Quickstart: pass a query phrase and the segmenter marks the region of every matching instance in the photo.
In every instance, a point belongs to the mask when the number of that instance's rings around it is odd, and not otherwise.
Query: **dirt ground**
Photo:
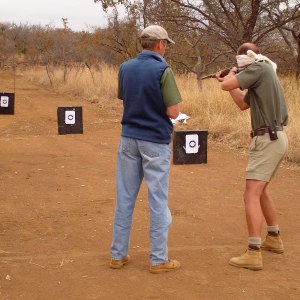
[[[50,299],[215,299],[300,299],[300,224],[299,211],[300,171],[282,168],[270,186],[270,193],[276,202],[279,214],[279,222],[286,249],[284,254],[263,253],[264,268],[261,272],[235,268],[228,265],[228,258],[242,253],[245,249],[247,237],[242,196],[244,187],[244,170],[247,157],[208,143],[208,164],[171,165],[169,206],[174,217],[169,236],[169,255],[183,263],[179,271],[156,275],[148,272],[149,240],[149,220],[146,188],[143,184],[137,200],[131,237],[130,253],[132,260],[122,271],[109,269],[111,235],[115,197],[115,172],[116,152],[120,134],[119,113],[113,115],[97,104],[61,96],[28,82],[23,77],[18,77],[16,84],[15,115],[0,115],[0,299]],[[58,106],[83,106],[84,134],[58,135],[56,110]],[[12,75],[0,74],[0,89],[12,92]]]

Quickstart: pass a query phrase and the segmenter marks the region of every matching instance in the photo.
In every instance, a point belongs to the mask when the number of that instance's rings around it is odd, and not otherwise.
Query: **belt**
[[[270,131],[268,131],[270,127],[261,127],[263,128],[258,128],[253,131],[251,131],[250,135],[253,139],[254,136],[258,136],[258,135],[260,136],[265,134],[269,132]],[[281,126],[274,126],[274,127],[272,126],[271,128],[276,130],[277,131],[283,131],[283,127]]]

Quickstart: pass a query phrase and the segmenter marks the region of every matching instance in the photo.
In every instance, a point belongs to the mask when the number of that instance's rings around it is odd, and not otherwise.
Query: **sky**
[[[106,15],[101,8],[101,4],[95,4],[93,0],[0,0],[0,22],[5,23],[5,22],[14,23],[18,25],[21,23],[23,24],[36,25],[51,25],[57,28],[62,28],[63,26],[62,18],[67,18],[69,22],[68,25],[73,31],[88,31],[94,27],[103,27],[107,24],[106,19]]]

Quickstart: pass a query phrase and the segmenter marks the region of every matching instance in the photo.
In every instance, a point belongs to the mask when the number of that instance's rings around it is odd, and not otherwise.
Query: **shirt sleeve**
[[[166,106],[167,107],[180,103],[182,100],[181,96],[176,83],[175,80],[174,74],[171,68],[167,67],[162,76],[160,81],[161,85],[161,90],[164,102]]]
[[[259,79],[261,75],[262,71],[262,69],[259,64],[259,62],[255,63],[254,63],[250,66],[236,75],[237,80],[239,81],[240,87],[243,90],[247,89],[253,86],[255,86],[255,84]]]

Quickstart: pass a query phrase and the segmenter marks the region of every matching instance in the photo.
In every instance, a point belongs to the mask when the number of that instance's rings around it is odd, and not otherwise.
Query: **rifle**
[[[227,74],[228,76],[228,74],[232,68],[231,66],[231,68],[227,68],[222,70],[221,71],[220,77],[222,78],[226,76]],[[216,78],[216,74],[218,73],[214,73],[210,74],[201,78],[201,80],[211,78]],[[243,68],[239,67],[241,68],[238,68],[237,73],[241,71],[241,70],[245,68]]]

